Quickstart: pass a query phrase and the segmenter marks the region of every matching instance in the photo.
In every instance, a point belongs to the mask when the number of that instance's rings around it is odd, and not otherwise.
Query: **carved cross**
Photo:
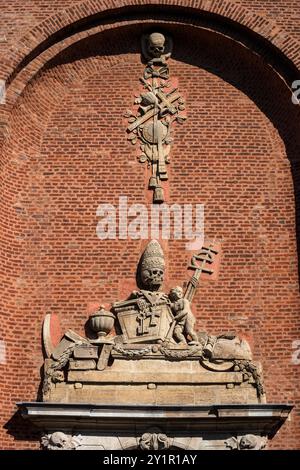
[[[192,257],[190,266],[187,268],[195,271],[189,282],[184,296],[186,298],[191,302],[192,302],[195,292],[198,286],[200,277],[202,272],[209,274],[213,274],[213,270],[208,266],[212,264],[214,260],[214,256],[219,253],[214,248],[214,242],[208,247],[202,247],[201,251],[197,254],[194,254]],[[199,264],[196,262],[200,262]]]

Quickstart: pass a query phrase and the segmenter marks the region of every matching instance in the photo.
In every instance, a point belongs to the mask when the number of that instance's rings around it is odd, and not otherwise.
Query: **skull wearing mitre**
[[[141,280],[144,288],[153,291],[159,290],[163,282],[164,276],[165,265],[163,252],[160,245],[156,240],[152,240],[147,246],[142,256],[141,261],[141,268],[140,270]]]

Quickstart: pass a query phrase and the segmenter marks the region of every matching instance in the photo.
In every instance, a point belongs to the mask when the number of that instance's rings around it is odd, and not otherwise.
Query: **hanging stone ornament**
[[[147,63],[143,75],[140,79],[144,89],[142,93],[136,97],[135,103],[137,107],[136,112],[127,111],[125,115],[128,119],[129,124],[127,130],[128,138],[134,146],[139,140],[141,152],[138,160],[142,163],[146,162],[152,171],[149,181],[149,189],[153,190],[153,203],[164,203],[164,194],[161,182],[168,180],[168,175],[166,165],[170,163],[169,156],[172,141],[171,132],[173,122],[183,123],[186,118],[184,113],[185,103],[176,86],[172,86],[171,80],[169,80],[169,69],[167,61],[171,55],[172,47],[172,39],[158,32],[154,32],[149,35],[142,36],[142,52]]]

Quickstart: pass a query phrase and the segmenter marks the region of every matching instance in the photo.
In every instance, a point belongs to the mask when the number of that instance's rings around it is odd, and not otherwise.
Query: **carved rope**
[[[261,398],[265,393],[262,376],[261,375],[258,370],[257,366],[251,362],[247,360],[234,360],[234,370],[237,370],[252,375],[257,391],[258,397]]]
[[[45,376],[43,384],[43,395],[49,392],[51,386],[51,382],[55,383],[56,382],[62,381],[60,371],[64,368],[68,361],[76,346],[83,343],[79,341],[67,347],[65,351],[61,354],[57,360],[52,362],[52,363],[45,373]]]
[[[138,358],[143,356],[147,354],[152,352],[152,347],[149,347],[138,350],[132,349],[126,349],[121,346],[117,344],[116,343],[113,347],[113,350],[126,356],[132,358]]]
[[[188,357],[195,355],[200,352],[199,357],[199,358],[202,357],[202,347],[200,346],[193,347],[183,351],[177,351],[171,350],[165,347],[161,346],[158,350],[167,358],[174,359],[178,359],[178,360],[187,358]]]

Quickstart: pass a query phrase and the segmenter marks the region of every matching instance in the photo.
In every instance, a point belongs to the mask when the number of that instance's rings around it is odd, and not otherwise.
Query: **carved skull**
[[[159,289],[163,283],[164,271],[163,269],[156,267],[152,267],[154,268],[150,268],[142,270],[141,276],[142,278],[142,282],[145,288],[149,289],[154,291]]]
[[[163,34],[154,32],[155,33],[150,34],[149,39],[148,46],[148,50],[151,56],[155,58],[159,58],[163,55],[165,48],[165,38]]]
[[[242,449],[246,450],[249,449],[253,449],[257,446],[258,442],[258,438],[254,435],[249,434],[244,436],[240,439],[239,448]]]
[[[55,432],[50,436],[49,440],[49,444],[54,447],[60,449],[66,448],[68,445],[68,443],[69,439],[67,435],[62,432]]]
[[[42,446],[49,451],[54,450],[72,450],[76,448],[80,443],[81,439],[81,435],[75,436],[69,436],[62,432],[58,431],[51,434],[46,434],[42,436],[41,441]]]

